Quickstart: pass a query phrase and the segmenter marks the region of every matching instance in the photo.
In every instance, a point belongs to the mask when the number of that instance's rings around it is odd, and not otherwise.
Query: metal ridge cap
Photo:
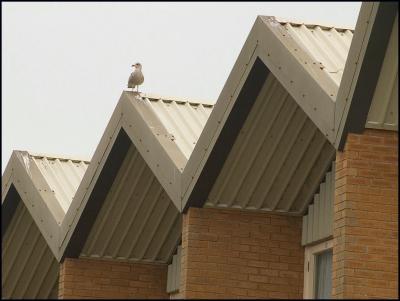
[[[186,103],[186,102],[192,104],[201,104],[207,106],[214,106],[216,102],[217,101],[195,99],[188,97],[182,97],[172,96],[162,95],[155,93],[141,93],[139,94],[141,98],[146,98],[150,100],[161,100],[169,102]],[[122,91],[127,92],[132,92],[131,90],[125,89]]]
[[[294,18],[291,17],[290,19],[285,17],[259,15],[264,21],[271,22],[276,22],[282,24],[280,25],[289,24],[293,26],[299,26],[303,25],[307,27],[308,28],[320,27],[323,29],[331,29],[333,28],[338,31],[344,31],[349,30],[354,33],[355,29],[350,27],[351,26],[346,26],[342,24],[330,24],[318,21],[319,22],[311,22],[309,21],[307,22],[300,19]]]
[[[38,158],[38,159],[42,158],[57,159],[64,160],[79,161],[84,162],[89,164],[90,162],[90,160],[86,157],[87,158],[83,158],[83,156],[74,156],[59,154],[41,152],[37,152],[20,150],[13,150],[13,152],[22,153],[26,153],[30,156],[34,158]]]

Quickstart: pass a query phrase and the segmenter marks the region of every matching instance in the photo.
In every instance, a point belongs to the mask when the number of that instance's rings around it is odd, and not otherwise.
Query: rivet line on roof
[[[315,112],[317,109],[316,107],[313,108]]]
[[[290,83],[293,84],[293,80],[290,80]]]

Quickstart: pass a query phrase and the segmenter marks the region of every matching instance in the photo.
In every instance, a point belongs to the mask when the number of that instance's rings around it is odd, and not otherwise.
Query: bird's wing
[[[135,70],[133,73],[133,84],[137,85],[141,85],[144,81],[144,77],[142,72],[139,70]]]
[[[135,88],[136,84],[135,85],[134,75],[132,72],[131,74],[128,81],[128,88]]]

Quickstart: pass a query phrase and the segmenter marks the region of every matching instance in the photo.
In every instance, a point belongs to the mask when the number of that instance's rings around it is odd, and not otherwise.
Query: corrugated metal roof
[[[335,182],[335,163],[333,162],[331,171],[327,172],[324,180],[319,186],[319,191],[314,196],[313,203],[309,205],[307,214],[303,216],[302,229],[302,245],[308,245],[329,237],[333,235],[334,200]]]
[[[142,97],[161,121],[168,132],[171,133],[171,137],[181,150],[187,159],[189,158],[197,141],[212,110],[214,104],[205,101],[201,102],[191,100],[187,100],[168,97],[161,97],[148,94]]]
[[[2,239],[2,298],[27,298],[31,299],[42,298],[57,298],[58,277],[59,265],[39,230],[30,214],[21,200],[16,200],[19,204],[11,221]]]
[[[49,186],[65,213],[68,209],[71,203],[77,189],[90,162],[80,160],[56,157],[29,153],[30,158],[39,170],[41,175]],[[40,189],[40,184],[42,179],[33,178],[33,181],[39,185],[39,192],[44,192],[45,188]],[[32,169],[32,166],[28,167]]]
[[[293,55],[303,64],[312,64],[317,66],[334,81],[337,89],[340,83],[353,35],[354,30],[332,26],[325,26],[318,24],[308,24],[297,22],[288,21],[280,18],[265,16],[264,21],[277,26],[282,26],[281,33],[283,42],[293,39],[299,47],[294,49],[291,44],[287,44]],[[311,58],[311,62],[302,55],[303,50]],[[334,93],[336,97],[336,91],[327,91]],[[318,74],[316,78],[318,81]]]
[[[175,293],[179,291],[181,280],[180,282],[181,268],[181,246],[182,245],[178,246],[176,251],[172,258],[172,262],[168,265],[167,282],[167,285],[166,292],[170,294]]]
[[[112,185],[101,209],[94,223],[81,253],[82,257],[110,258],[115,259],[149,261],[166,263],[169,259],[179,242],[181,234],[181,215],[137,150],[132,144]]]
[[[339,86],[342,77],[345,64],[349,50],[353,35],[353,31],[348,29],[332,28],[308,24],[285,23],[281,23],[293,39],[305,50],[313,59],[315,63],[320,65],[320,66],[333,80]]]
[[[383,63],[378,81],[367,118],[366,127],[370,128],[392,130],[398,131],[398,16],[397,14],[393,27]]]
[[[295,214],[302,214],[306,208],[331,162],[335,154],[334,148],[317,128],[274,76],[270,73],[236,140],[213,187],[205,204],[206,207],[227,207],[243,209],[287,212]]]

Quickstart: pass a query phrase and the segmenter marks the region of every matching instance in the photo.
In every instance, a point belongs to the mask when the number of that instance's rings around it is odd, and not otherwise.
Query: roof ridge
[[[340,24],[332,24],[320,22],[321,21],[315,22],[307,22],[303,20],[296,18],[290,18],[274,16],[268,16],[260,15],[260,17],[261,17],[267,21],[280,23],[281,25],[288,24],[292,25],[293,26],[299,26],[303,25],[309,28],[319,27],[323,29],[330,29],[334,28],[336,30],[341,32],[342,31],[351,30],[349,31],[354,32],[354,28]]]
[[[173,101],[179,103],[184,103],[186,102],[194,104],[200,104],[208,106],[214,106],[216,102],[215,101],[205,100],[194,99],[187,97],[178,97],[174,96],[162,95],[154,93],[140,93],[140,96],[143,98],[153,99],[156,100]],[[133,92],[129,89],[124,89],[125,92]]]
[[[91,162],[90,161],[87,157],[85,158],[81,158],[84,156],[74,156],[58,154],[53,153],[35,152],[23,150],[12,150],[15,152],[21,153],[20,152],[24,153],[28,153],[29,156],[36,158],[42,158],[59,159],[64,160],[79,161],[84,162],[89,164]]]

